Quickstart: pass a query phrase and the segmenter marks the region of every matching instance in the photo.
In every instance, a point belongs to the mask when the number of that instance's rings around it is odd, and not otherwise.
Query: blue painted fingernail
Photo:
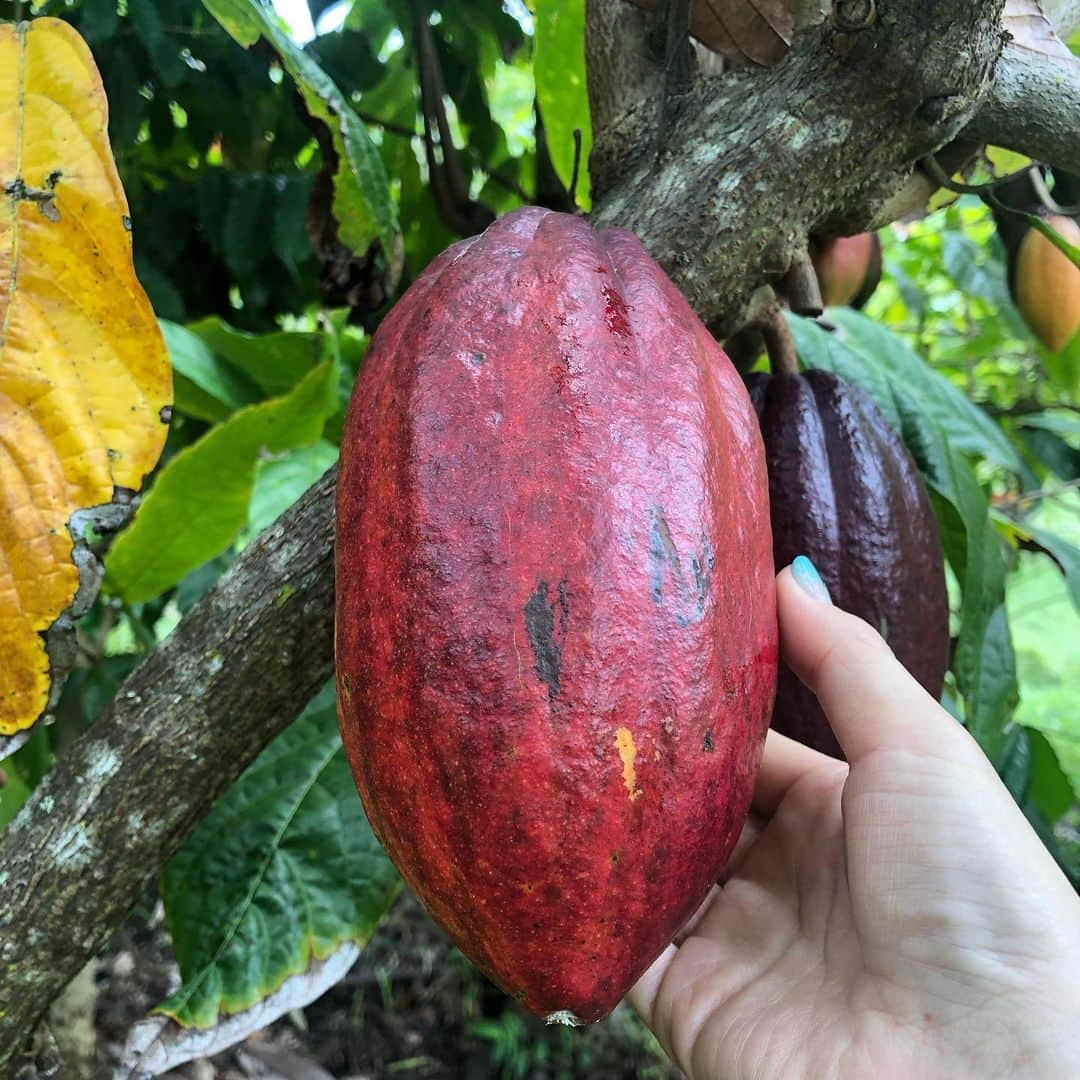
[[[817,600],[832,605],[832,600],[829,590],[812,561],[804,555],[799,555],[793,561],[791,565],[793,577],[805,592]]]

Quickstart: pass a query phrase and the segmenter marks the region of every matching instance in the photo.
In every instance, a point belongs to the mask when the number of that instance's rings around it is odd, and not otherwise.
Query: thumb
[[[977,749],[963,728],[931,697],[901,665],[880,635],[867,622],[832,605],[827,589],[810,560],[801,555],[778,576],[778,603],[782,652],[786,662],[806,686],[815,693],[850,764],[876,749],[901,748],[911,751],[934,748],[944,750],[943,740],[956,740],[955,751],[967,753]]]

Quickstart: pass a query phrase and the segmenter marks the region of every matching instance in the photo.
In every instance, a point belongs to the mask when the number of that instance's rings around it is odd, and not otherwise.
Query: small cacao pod
[[[815,369],[801,374],[752,374],[747,380],[763,433],[768,467],[775,564],[784,567],[800,554],[810,556],[838,606],[861,617],[881,633],[902,663],[934,697],[940,695],[949,657],[949,613],[940,536],[922,479],[904,444],[867,394],[830,373]],[[814,695],[782,663],[772,727],[834,757],[843,757],[840,747]]]
[[[861,309],[880,283],[882,268],[881,243],[877,233],[865,233],[849,237],[811,237],[810,256],[817,273],[823,302],[826,306],[847,305]]]
[[[1013,296],[1017,306],[1034,335],[1049,349],[1056,352],[1065,348],[1080,329],[1080,269],[1049,240],[1036,229],[1029,227],[1017,245],[1010,276]],[[1080,223],[1069,217],[1047,213],[1045,221],[1074,246],[1080,246]]]
[[[767,481],[760,432],[745,389],[725,355],[637,239],[623,230],[594,231],[580,218],[526,207],[440,255],[403,296],[376,332],[354,390],[343,437],[338,484],[336,650],[339,715],[346,752],[373,828],[409,884],[466,955],[528,1009],[566,1022],[596,1021],[613,1007],[690,916],[722,870],[747,815],[775,688],[777,637]]]

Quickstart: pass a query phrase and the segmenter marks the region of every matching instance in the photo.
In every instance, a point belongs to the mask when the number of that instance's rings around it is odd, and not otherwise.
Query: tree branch
[[[975,140],[1001,146],[1074,172],[1080,172],[1080,61],[1055,60],[1010,43],[1004,49],[996,69],[993,85],[964,134]]]
[[[0,1076],[12,1075],[8,1068],[52,1000],[104,943],[134,903],[149,877],[157,872],[218,797],[330,676],[332,668],[334,470],[238,557],[234,566],[123,684],[109,708],[62,755],[0,840]]]
[[[673,278],[705,321],[723,334],[739,327],[752,290],[783,278],[809,233],[838,234],[862,232],[924,157],[950,141],[968,124],[989,84],[1002,42],[1000,19],[1004,0],[893,0],[888,15],[859,33],[838,34],[826,23],[799,34],[788,56],[773,69],[745,69],[720,78],[699,76],[684,100],[659,160],[650,152],[655,132],[614,121],[622,146],[605,139],[605,181],[594,217],[599,225],[622,225],[634,231]],[[590,80],[590,94],[610,104],[615,96]],[[597,46],[606,57],[612,46],[602,41]]]

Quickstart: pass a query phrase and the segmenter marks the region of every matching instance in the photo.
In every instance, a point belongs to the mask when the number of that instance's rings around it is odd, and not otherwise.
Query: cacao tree
[[[645,1],[309,0],[303,26],[292,7],[257,0],[3,0],[0,12],[0,499],[2,700],[0,704],[0,1074],[46,1067],[48,1008],[155,881],[183,981],[131,1035],[127,1071],[147,1075],[232,1043],[331,986],[354,964],[400,890],[398,877],[365,821],[337,735],[332,684],[334,474],[347,400],[371,336],[397,298],[444,247],[526,203],[588,215],[591,224],[632,229],[746,374],[784,361],[843,380],[868,398],[890,455],[909,454],[925,484],[948,566],[949,646],[942,700],[979,741],[1057,860],[1080,883],[1080,729],[1074,724],[1080,597],[1080,255],[1076,243],[1080,179],[1080,6],[1071,0]],[[869,233],[867,265],[842,265],[838,292],[822,255]],[[40,373],[61,382],[70,356],[83,389],[42,396]],[[23,428],[2,402],[35,403],[44,422]]]

